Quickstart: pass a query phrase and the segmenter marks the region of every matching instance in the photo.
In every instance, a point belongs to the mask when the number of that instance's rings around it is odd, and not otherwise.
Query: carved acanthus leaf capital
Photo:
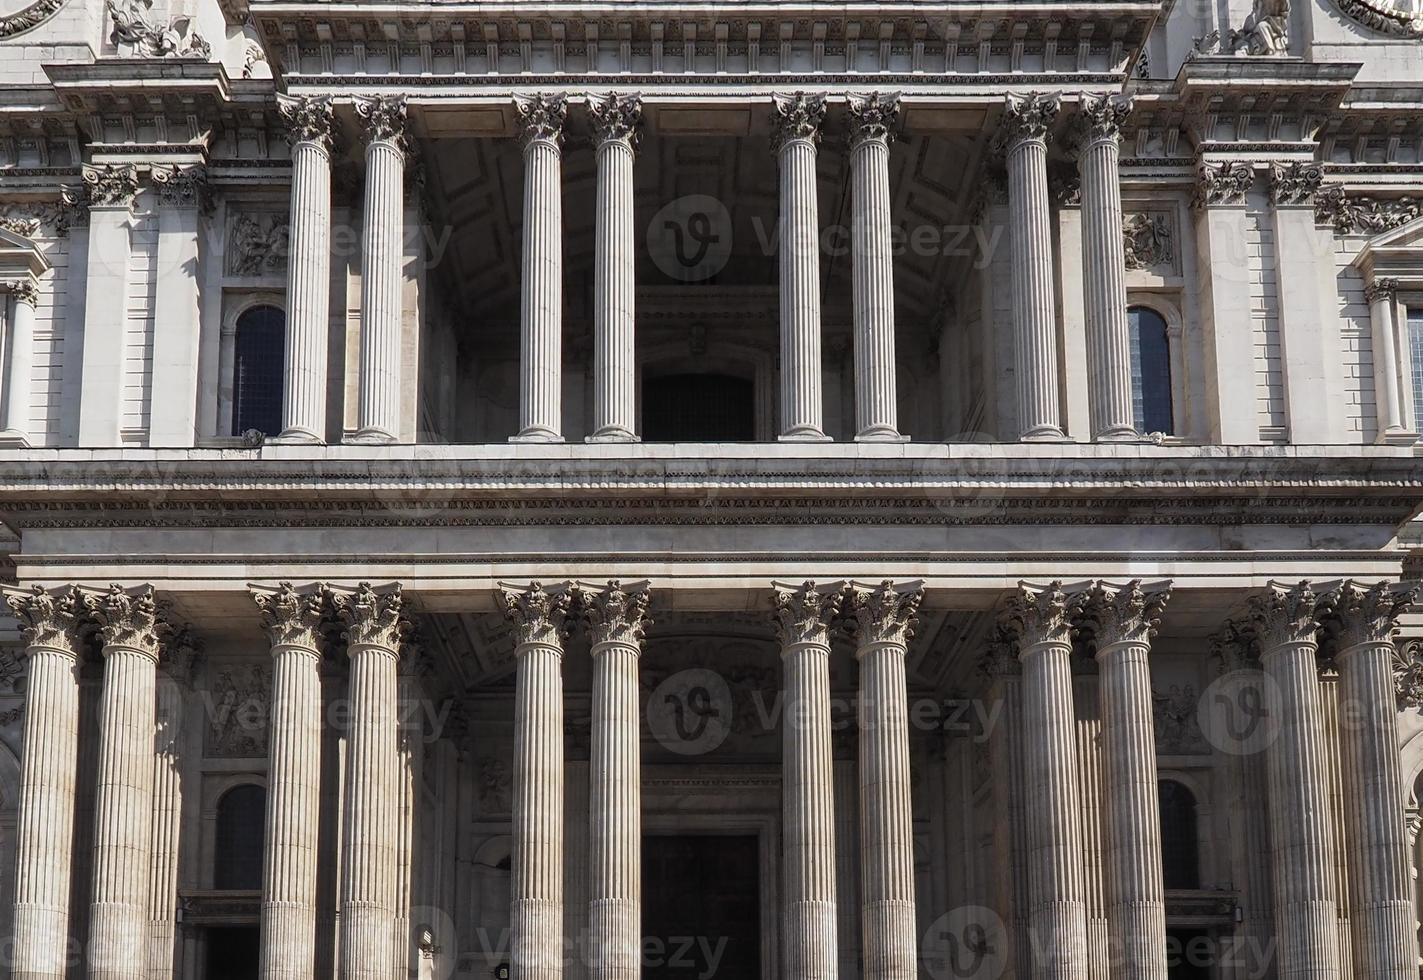
[[[167,604],[158,602],[152,586],[147,585],[129,589],[113,584],[107,592],[84,594],[85,604],[98,626],[105,653],[111,648],[120,648],[138,652],[156,659],[163,650],[164,640],[173,629],[166,619]]]
[[[888,143],[894,140],[900,109],[900,94],[872,92],[864,94],[851,94],[847,97],[849,133],[849,141],[852,148],[868,141],[880,141]]]
[[[1061,109],[1061,98],[1056,94],[1029,93],[1023,94],[1008,93],[1005,97],[1005,109],[1002,119],[1000,131],[995,141],[1004,149],[1010,151],[1020,143],[1036,141],[1047,142]]]
[[[131,207],[138,190],[138,178],[137,169],[131,165],[108,164],[103,166],[84,166],[80,174],[86,187],[89,207]]]
[[[190,679],[194,668],[201,657],[205,648],[204,640],[191,624],[185,624],[176,627],[165,645],[165,656],[164,671],[167,676],[176,681],[186,682]]]
[[[610,93],[601,98],[589,96],[586,103],[596,142],[600,144],[613,141],[625,141],[631,147],[635,148],[639,137],[642,115],[642,101],[639,95],[620,95],[616,93]]]
[[[772,99],[774,110],[771,141],[772,150],[777,152],[788,143],[797,140],[808,140],[819,143],[826,110],[826,98],[821,95],[808,95],[802,91],[791,94],[773,94]]]
[[[1004,676],[1015,676],[1021,674],[1021,664],[1015,652],[1016,641],[1010,631],[1006,630],[1000,623],[993,626],[985,643],[977,665],[979,673],[989,680]]]
[[[615,579],[603,587],[575,585],[575,600],[593,646],[612,643],[635,647],[639,645],[652,621],[647,612],[651,595],[645,583],[637,583],[625,590]]]
[[[316,143],[329,152],[333,145],[334,121],[334,107],[331,98],[314,96],[294,97],[279,95],[277,100],[278,113],[286,127],[286,138],[291,145],[303,142]]]
[[[1197,169],[1197,182],[1193,205],[1198,209],[1211,206],[1244,204],[1255,179],[1253,167],[1247,163],[1239,161],[1226,161],[1218,164],[1202,163]]]
[[[289,582],[283,582],[275,589],[258,586],[248,587],[260,613],[262,624],[272,646],[293,646],[320,652],[324,642],[324,627],[327,617],[326,593],[322,587],[317,585],[298,590]]]
[[[381,647],[399,654],[403,640],[410,629],[411,624],[404,611],[404,604],[400,584],[395,583],[378,591],[368,582],[362,582],[353,590],[326,586],[326,593],[337,618],[344,628],[343,636],[349,648],[355,646],[372,646]]]
[[[1081,145],[1104,140],[1119,142],[1124,123],[1134,108],[1134,102],[1131,96],[1125,94],[1097,93],[1083,95],[1079,107],[1076,138]]]
[[[0,282],[0,288],[18,303],[23,303],[35,309],[38,305],[39,292],[38,286],[33,278],[26,276],[22,278]]]
[[[1292,586],[1271,582],[1265,592],[1251,597],[1249,602],[1248,621],[1262,656],[1286,644],[1315,643],[1319,625],[1316,615],[1317,597],[1307,580]]]
[[[404,152],[406,147],[407,101],[405,95],[380,95],[367,97],[357,97],[354,101],[354,109],[361,123],[365,140],[369,144],[380,142],[391,143]]]
[[[1043,585],[1036,585],[1020,581],[1016,590],[1006,598],[999,620],[1000,628],[1016,643],[1020,657],[1035,646],[1047,643],[1071,646],[1073,621],[1085,599],[1086,592],[1075,590],[1070,593],[1064,590],[1059,580]]]
[[[1269,170],[1270,201],[1276,206],[1313,206],[1323,184],[1324,172],[1320,164],[1295,161],[1287,164],[1271,163]]]
[[[175,208],[196,209],[208,214],[214,206],[206,168],[202,166],[181,167],[175,166],[157,166],[153,168],[152,177],[162,205]]]
[[[1398,710],[1423,707],[1423,641],[1412,640],[1395,646],[1393,661],[1393,676]]]
[[[93,627],[85,597],[76,587],[52,591],[35,584],[27,591],[10,588],[3,589],[6,603],[20,624],[28,648],[43,647],[66,653],[77,657]]]
[[[566,588],[546,589],[536,581],[525,587],[502,585],[494,592],[496,603],[513,628],[516,648],[533,644],[560,649],[573,628],[572,609],[573,594]]]
[[[1170,584],[1163,583],[1143,588],[1140,579],[1121,585],[1100,581],[1094,584],[1085,596],[1080,612],[1079,626],[1093,636],[1098,655],[1113,646],[1124,643],[1147,644],[1155,635],[1170,594]]]
[[[776,584],[772,596],[774,624],[778,638],[783,646],[803,644],[829,645],[831,631],[841,612],[844,595],[839,585],[828,588],[819,587],[811,580],[798,587]]]
[[[530,96],[521,95],[513,97],[521,146],[526,148],[536,142],[550,142],[561,146],[567,115],[567,98],[560,94],[537,94]]]
[[[920,582],[900,584],[887,580],[872,589],[849,582],[843,589],[844,622],[850,634],[861,648],[877,644],[894,644],[906,647],[914,635],[918,610],[924,598],[924,593]]]
[[[1380,582],[1368,587],[1347,579],[1322,593],[1317,602],[1316,613],[1336,654],[1361,644],[1390,642],[1397,628],[1399,616],[1418,599],[1420,588],[1418,583]]]
[[[1401,286],[1400,280],[1395,277],[1376,277],[1365,285],[1364,294],[1367,303],[1371,304],[1380,299],[1392,302]]]

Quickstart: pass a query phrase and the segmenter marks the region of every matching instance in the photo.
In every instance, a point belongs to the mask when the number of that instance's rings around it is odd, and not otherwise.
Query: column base
[[[319,445],[324,443],[323,437],[305,428],[294,427],[283,430],[279,435],[265,437],[265,445]]]
[[[1038,426],[1020,434],[1019,442],[1032,442],[1053,443],[1070,441],[1062,430],[1056,426]]]
[[[811,426],[799,426],[780,433],[777,438],[779,442],[824,443],[833,442],[832,438],[824,433],[819,427]]]
[[[363,428],[348,436],[343,441],[348,444],[363,445],[386,445],[396,443],[396,437],[383,429],[372,427]]]
[[[556,444],[565,442],[560,432],[540,427],[530,427],[509,438],[509,443],[539,444]]]
[[[628,429],[621,427],[606,427],[585,438],[585,443],[636,443],[641,441],[640,436]]]
[[[901,434],[895,428],[887,426],[875,426],[861,430],[854,438],[854,442],[872,442],[905,443],[910,441],[908,436]]]
[[[0,432],[0,448],[31,448],[31,444],[27,435],[21,431],[7,429]]]
[[[1144,435],[1138,432],[1133,428],[1113,428],[1095,435],[1093,441],[1100,443],[1125,443],[1130,444],[1143,443],[1149,441]]]
[[[1382,432],[1376,437],[1376,444],[1392,446],[1410,446],[1416,444],[1419,440],[1419,433],[1406,430],[1400,427]],[[1,439],[4,434],[0,434]]]

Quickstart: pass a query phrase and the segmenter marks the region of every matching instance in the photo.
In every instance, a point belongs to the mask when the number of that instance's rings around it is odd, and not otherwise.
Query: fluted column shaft
[[[635,363],[634,176],[636,129],[640,115],[640,103],[634,98],[613,96],[589,104],[597,139],[597,193],[595,219],[594,342],[594,411],[592,441],[636,441]]]
[[[1399,347],[1396,320],[1396,293],[1399,283],[1397,279],[1375,279],[1364,291],[1369,302],[1374,355],[1376,360],[1375,373],[1377,393],[1377,426],[1379,441],[1385,441],[1391,436],[1405,435],[1413,428],[1412,421],[1406,418],[1400,378]]]
[[[590,775],[589,977],[593,980],[638,980],[641,960],[641,819],[638,670],[648,593],[640,588],[627,593],[613,583],[598,592],[583,589],[580,602],[590,633],[593,673]]]
[[[517,667],[514,728],[514,760],[512,780],[511,935],[511,977],[515,980],[558,980],[563,974],[564,822],[564,741],[562,676],[563,640],[570,597],[567,592],[549,593],[535,584],[523,592],[504,588],[495,594],[514,628]]]
[[[895,314],[889,183],[889,147],[898,111],[897,96],[850,96],[850,172],[852,207],[851,242],[856,419],[857,441],[898,440],[895,347]]]
[[[515,101],[521,118],[524,170],[522,240],[520,386],[520,429],[515,441],[561,442],[562,276],[561,138],[567,107],[561,97],[537,97]]]
[[[65,976],[69,946],[69,907],[78,750],[80,623],[84,612],[76,594],[57,598],[38,588],[31,594],[8,592],[6,600],[25,628],[27,672],[15,844],[16,863],[11,974],[15,980],[60,980]]]
[[[1006,128],[1006,159],[1012,268],[1013,319],[1017,358],[1020,439],[1025,441],[1062,440],[1055,296],[1054,292],[1050,203],[1047,175],[1047,138],[1059,106],[1055,97],[1029,96],[1021,98],[1009,96]]]
[[[170,653],[166,669],[158,676],[156,691],[157,734],[154,760],[154,804],[151,838],[152,842],[149,887],[148,980],[165,980],[175,975],[175,966],[180,850],[182,839],[183,795],[182,760],[182,721],[185,705],[184,693],[193,651],[186,649],[178,659]]]
[[[1132,105],[1123,97],[1088,96],[1083,105],[1083,139],[1078,160],[1082,184],[1083,273],[1089,371],[1089,405],[1093,440],[1129,440],[1137,438],[1131,388],[1131,346],[1126,302],[1125,253],[1119,167],[1121,125]]]
[[[835,819],[830,683],[830,622],[838,608],[838,596],[817,591],[811,582],[799,590],[779,589],[775,592],[776,621],[780,635],[786,705],[783,728],[783,822],[785,865],[785,922],[788,971],[787,980],[834,980],[838,974]]]
[[[1335,889],[1330,844],[1332,838],[1323,739],[1323,720],[1319,690],[1314,596],[1305,585],[1292,588],[1274,588],[1253,600],[1252,615],[1267,685],[1269,715],[1278,721],[1278,735],[1266,750],[1277,936],[1279,940],[1278,967],[1280,979],[1336,980],[1340,975]]]
[[[859,668],[859,774],[860,778],[863,958],[865,980],[912,980],[917,974],[918,947],[915,910],[912,807],[906,669],[907,644],[922,595],[917,583],[903,588],[887,582],[872,590],[849,586],[845,595],[851,616]]]
[[[326,439],[327,343],[330,327],[331,149],[332,109],[328,100],[305,99],[280,102],[280,108],[292,132],[289,249],[287,264],[287,308],[285,336],[281,441],[320,442]]]
[[[315,973],[317,864],[319,842],[322,717],[320,630],[324,611],[324,598],[313,590],[301,594],[286,584],[274,592],[254,592],[271,642],[272,680],[259,974],[261,980],[313,980]]]
[[[38,291],[32,280],[25,279],[8,284],[8,291],[11,302],[9,325],[10,364],[5,383],[5,402],[4,433],[0,433],[0,437],[27,442],[31,439],[30,427],[31,419],[30,405],[34,348],[34,326]]]
[[[822,385],[820,266],[817,171],[817,143],[825,109],[824,98],[801,95],[775,98],[775,143],[779,166],[779,277],[780,439],[790,441],[824,441]]]

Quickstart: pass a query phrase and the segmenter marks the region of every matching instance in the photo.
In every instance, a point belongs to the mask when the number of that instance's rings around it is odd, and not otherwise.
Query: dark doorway
[[[257,980],[259,971],[259,926],[211,928],[206,930],[207,945],[205,980]]]
[[[1219,959],[1220,943],[1208,930],[1194,929],[1167,929],[1167,952],[1168,980],[1210,980],[1212,965]]]
[[[642,396],[642,439],[649,442],[730,442],[755,440],[755,403],[753,382],[748,379],[722,374],[684,373],[645,378]]]
[[[761,980],[760,957],[759,848],[756,836],[654,836],[643,839],[643,980]]]

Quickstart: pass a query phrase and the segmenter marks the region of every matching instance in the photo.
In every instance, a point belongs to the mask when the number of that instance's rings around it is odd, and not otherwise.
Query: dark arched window
[[[1134,421],[1139,432],[1146,433],[1158,432],[1169,435],[1174,433],[1170,345],[1166,320],[1156,311],[1146,307],[1131,307],[1128,314],[1131,338],[1131,373]]]
[[[235,787],[224,794],[218,802],[217,811],[214,868],[214,888],[226,890],[260,890],[262,882],[266,790],[260,786],[248,784]]]
[[[1199,858],[1197,831],[1197,805],[1193,793],[1182,783],[1171,780],[1161,780],[1158,784],[1162,837],[1164,887],[1168,889],[1198,889],[1200,885]]]
[[[240,315],[236,323],[233,396],[233,435],[240,435],[249,430],[255,429],[267,435],[278,435],[282,429],[282,411],[285,333],[285,312],[275,306],[262,305],[249,308]]]
[[[755,440],[755,398],[753,381],[730,375],[706,373],[684,373],[647,378],[644,383],[642,403],[643,439],[650,442],[726,442]]]

